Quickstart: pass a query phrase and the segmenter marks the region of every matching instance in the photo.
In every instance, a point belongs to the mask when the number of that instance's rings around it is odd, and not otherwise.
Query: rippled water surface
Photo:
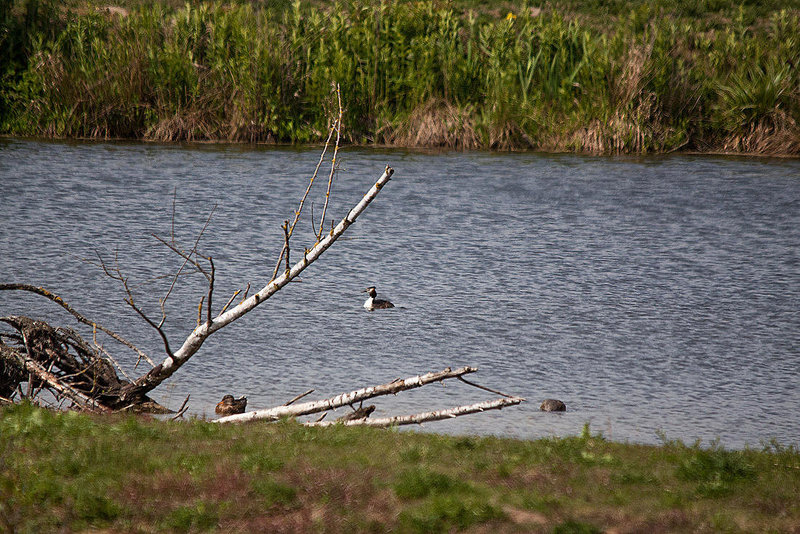
[[[343,238],[295,282],[244,319],[214,335],[185,367],[155,392],[155,398],[177,408],[188,393],[193,413],[213,415],[213,406],[225,393],[247,394],[251,408],[275,406],[312,387],[316,398],[451,366],[477,365],[476,382],[530,399],[524,406],[424,426],[434,431],[535,437],[578,434],[585,423],[611,439],[656,443],[664,436],[689,442],[718,440],[727,447],[755,446],[773,438],[784,444],[798,444],[800,429],[800,161],[683,156],[618,159],[555,155],[345,150],[329,213],[340,219],[389,164],[396,169],[394,179]],[[161,359],[161,340],[124,306],[122,289],[86,260],[117,259],[136,288],[138,301],[153,315],[180,261],[149,234],[170,235],[175,193],[175,235],[190,248],[213,207],[217,207],[199,248],[213,256],[217,271],[216,308],[249,283],[260,288],[270,277],[283,239],[280,224],[292,214],[319,157],[318,149],[48,143],[0,139],[0,282],[26,282],[49,287],[86,315],[122,333]],[[375,402],[381,415],[418,412],[493,398],[493,394],[456,383],[427,387]],[[184,276],[168,302],[167,330],[175,348],[194,326],[204,281]],[[0,314],[29,314],[73,326],[72,319],[41,297],[0,293]],[[361,308],[369,284],[399,307],[370,314]],[[538,412],[539,402],[550,397],[562,399],[569,408],[563,415]],[[293,258],[312,241],[308,218],[298,226]],[[313,200],[318,225],[325,188],[320,183]],[[134,360],[119,348],[114,353],[130,367]]]

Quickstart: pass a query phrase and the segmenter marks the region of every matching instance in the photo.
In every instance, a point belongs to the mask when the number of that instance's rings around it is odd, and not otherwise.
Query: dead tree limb
[[[301,199],[298,207],[294,214],[294,218],[292,222],[288,227],[288,236],[280,253],[270,281],[274,280],[278,273],[284,254],[288,254],[289,239],[292,237],[294,229],[297,224],[320,168],[324,160],[334,132],[340,132],[343,112],[340,93],[337,93],[338,99],[339,112],[338,116],[331,125],[319,160],[311,177],[305,192]],[[316,233],[313,218],[313,201],[311,214],[312,230]],[[339,139],[338,134],[337,137],[334,158],[338,151]],[[338,89],[338,83],[334,87]]]
[[[356,220],[359,216],[377,196],[381,190],[390,180],[394,170],[387,165],[384,172],[364,196],[333,229],[330,233],[314,245],[303,258],[282,274],[271,281],[259,291],[239,304],[196,327],[178,350],[167,356],[163,362],[135,381],[125,392],[125,397],[134,398],[146,394],[168,378],[197,352],[210,335],[241,317],[262,303],[295,278],[307,267],[321,256]]]
[[[7,324],[16,330],[16,334],[3,334],[0,338],[0,396],[11,397],[18,391],[21,397],[33,398],[41,389],[46,389],[55,397],[69,400],[75,408],[88,411],[102,412],[126,408],[120,401],[120,394],[130,382],[118,377],[111,362],[104,357],[100,349],[91,346],[72,330],[65,328],[54,328],[42,321],[38,321],[22,316],[0,316],[0,322]],[[168,411],[145,396],[139,401],[137,408],[163,413]],[[28,385],[27,395],[21,391],[20,384],[27,381]]]
[[[482,402],[470,405],[409,415],[380,418],[364,418],[330,421],[311,421],[302,423],[307,426],[330,426],[339,424],[349,426],[360,425],[378,427],[386,427],[415,424],[421,424],[426,422],[450,419],[465,415],[496,409],[501,409],[505,407],[519,404],[525,400],[517,397],[504,397],[495,400]]]
[[[399,379],[386,384],[364,388],[323,400],[309,402],[287,406],[282,406],[223,417],[214,421],[218,423],[243,422],[258,420],[276,421],[284,417],[290,417],[313,414],[353,404],[374,397],[393,394],[406,390],[417,388],[435,382],[440,382],[446,379],[455,378],[470,373],[477,372],[478,368],[470,367],[465,367],[454,370],[448,368],[439,372],[432,372],[403,379]]]

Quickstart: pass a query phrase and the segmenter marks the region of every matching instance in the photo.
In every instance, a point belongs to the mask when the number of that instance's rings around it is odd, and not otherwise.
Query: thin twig
[[[104,348],[97,340],[97,330],[96,325],[93,328],[93,343],[96,349],[103,354],[105,358],[111,362],[122,374],[125,378],[131,381],[131,379],[120,365]]]
[[[183,274],[183,269],[188,262],[195,268],[195,271],[201,273],[208,278],[208,274],[201,264],[196,260],[191,257],[197,254],[195,249],[186,252],[177,247],[177,245],[169,242],[156,234],[150,234],[153,237],[166,246],[175,253],[184,258],[184,262],[174,277],[173,282],[164,298],[168,298],[179,275]]]
[[[209,275],[198,261],[192,259],[192,255],[197,256],[197,248],[201,239],[208,227],[215,211],[218,205],[213,206],[202,228],[197,237],[191,250],[187,253],[180,249],[177,245],[174,232],[175,202],[173,198],[173,207],[171,237],[169,242],[155,234],[150,234],[155,238],[185,260],[173,277],[172,281],[164,297],[159,301],[162,313],[162,319],[158,327],[163,326],[166,318],[166,312],[165,305],[173,290],[179,277],[183,274],[183,271],[187,263],[191,263],[197,271],[203,274],[209,280]]]
[[[236,297],[237,296],[241,293],[241,290],[236,290],[227,302],[223,307],[220,312],[220,314],[224,313]]]
[[[295,216],[292,223],[289,227],[288,234],[291,239],[294,229],[300,217],[306,200],[311,190],[320,168],[323,162],[331,139],[334,131],[333,127],[329,129],[329,133],[322,151],[320,158],[310,179],[306,190],[300,201],[298,208],[295,212]],[[270,280],[274,280],[277,275],[287,247],[286,242],[280,253],[272,276]],[[313,201],[312,204],[312,230],[314,229],[313,218]]]
[[[288,406],[308,395],[315,391],[314,389],[310,389],[310,390],[296,396],[287,402],[282,405],[284,406]]]
[[[198,305],[197,319],[197,323],[198,327],[201,324],[202,320],[202,313],[203,307],[205,300],[205,295],[203,295]]]
[[[458,379],[463,382],[474,387],[490,392],[509,398],[520,398],[524,400],[527,400],[518,396],[509,395],[499,391],[483,386],[477,384],[468,380],[463,378],[463,376],[459,376]]]
[[[212,257],[210,256],[206,259],[210,262],[211,270],[210,277],[208,286],[207,311],[207,321],[210,325],[212,321],[212,297],[214,288],[215,274],[215,268]]]
[[[175,187],[173,193],[172,211],[171,222],[171,229],[170,236],[173,243],[175,242],[175,221],[176,205],[177,191],[177,187]]]
[[[152,321],[135,303],[133,294],[127,281],[127,277],[123,275],[119,266],[118,259],[115,253],[115,259],[114,274],[110,274],[104,262],[102,263],[104,271],[113,278],[121,281],[126,292],[127,296],[124,300],[141,318],[157,331],[161,338],[164,345],[165,351],[170,358],[172,354],[167,337],[161,326]]]
[[[187,396],[180,408],[175,416],[170,419],[173,420],[177,420],[177,419],[182,417],[184,413],[188,410],[188,403],[190,396],[191,395],[187,395]]]
[[[290,269],[290,242],[289,244],[290,235],[288,229],[288,221],[287,219],[282,227],[284,231],[285,242],[284,245],[285,255],[284,253],[285,259],[285,272],[288,272]]]
[[[326,192],[326,196],[321,217],[321,222],[317,238],[321,240],[324,226],[325,217],[330,198],[330,193],[332,186],[335,171],[336,171],[338,162],[337,159],[341,133],[341,128],[343,113],[340,88],[339,84],[335,82],[335,90],[337,98],[339,111],[338,116],[335,122],[335,126],[337,135],[334,147],[334,153],[331,162],[331,170],[329,176],[328,184]]]

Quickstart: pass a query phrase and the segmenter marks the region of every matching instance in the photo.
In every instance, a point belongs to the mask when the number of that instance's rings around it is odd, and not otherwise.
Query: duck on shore
[[[225,395],[215,408],[215,412],[219,415],[225,416],[230,415],[244,413],[247,403],[247,398],[244,396],[236,400],[232,395]]]

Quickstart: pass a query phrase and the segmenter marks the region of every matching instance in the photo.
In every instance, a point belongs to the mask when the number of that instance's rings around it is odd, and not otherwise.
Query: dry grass
[[[800,153],[800,127],[794,119],[784,112],[778,111],[774,116],[760,120],[755,124],[751,124],[745,132],[728,136],[722,141],[722,150],[726,152],[760,154],[783,155],[795,155]]]
[[[475,121],[470,108],[458,108],[440,99],[433,99],[414,110],[411,115],[394,130],[386,134],[386,140],[388,144],[410,147],[440,147],[467,150],[481,147],[480,139],[476,131]]]

